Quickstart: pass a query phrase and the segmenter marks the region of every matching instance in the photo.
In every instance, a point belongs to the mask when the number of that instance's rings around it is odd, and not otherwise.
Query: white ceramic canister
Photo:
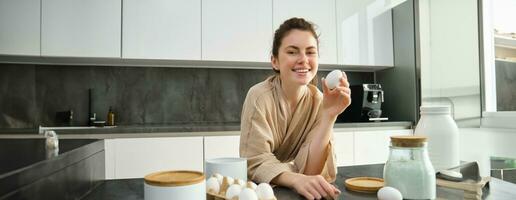
[[[170,199],[193,200],[206,200],[206,193],[205,178],[203,172],[191,171],[164,171],[150,174],[144,177],[144,200],[161,200]]]
[[[428,137],[428,153],[433,166],[436,172],[445,169],[446,169],[460,165],[459,154],[459,131],[457,126],[450,114],[450,106],[434,105],[425,105],[420,108],[421,117],[415,130],[415,135],[424,135]]]

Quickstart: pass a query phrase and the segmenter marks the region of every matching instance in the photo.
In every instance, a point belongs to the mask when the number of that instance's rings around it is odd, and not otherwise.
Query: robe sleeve
[[[337,170],[335,154],[334,151],[333,133],[332,131],[329,143],[327,147],[327,155],[325,163],[322,170],[321,175],[328,181],[333,183],[336,179],[336,174]],[[311,129],[310,134],[298,153],[294,160],[295,165],[299,173],[305,174],[306,167],[308,159],[310,152],[310,145],[312,141],[313,134],[315,129],[313,128]],[[314,125],[315,128],[319,122],[319,117]]]
[[[274,125],[268,122],[264,113],[258,109],[255,105],[244,104],[242,119],[240,146],[240,157],[247,158],[248,170],[248,178],[259,183],[269,183],[277,176],[283,172],[289,171],[292,172],[298,172],[292,162],[286,163],[279,161],[273,153],[274,141],[273,136]]]

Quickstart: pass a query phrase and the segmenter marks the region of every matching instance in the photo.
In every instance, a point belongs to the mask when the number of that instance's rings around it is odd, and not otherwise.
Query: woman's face
[[[273,56],[271,61],[274,68],[280,71],[280,77],[283,83],[291,85],[307,85],[316,75],[318,68],[318,55],[317,42],[313,35],[308,31],[304,31],[293,29],[282,39],[281,45],[279,48],[277,57]]]

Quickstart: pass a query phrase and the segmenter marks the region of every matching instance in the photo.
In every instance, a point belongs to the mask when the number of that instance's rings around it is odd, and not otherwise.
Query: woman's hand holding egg
[[[339,70],[334,70],[328,74],[326,78],[322,80],[323,93],[324,97],[323,102],[323,108],[330,117],[335,118],[347,108],[351,103],[351,91],[349,87],[349,83],[347,77],[345,73]]]

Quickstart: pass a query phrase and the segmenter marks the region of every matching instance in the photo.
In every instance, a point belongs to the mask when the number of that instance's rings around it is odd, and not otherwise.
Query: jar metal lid
[[[427,138],[426,136],[416,135],[418,136],[415,135],[411,136],[391,136],[391,142],[393,146],[398,147],[423,147],[425,142],[426,142]]]
[[[145,176],[144,180],[146,184],[157,186],[180,186],[191,185],[199,183],[205,180],[205,176],[202,172],[194,171],[189,171],[185,170],[183,171],[165,171],[152,173]]]

